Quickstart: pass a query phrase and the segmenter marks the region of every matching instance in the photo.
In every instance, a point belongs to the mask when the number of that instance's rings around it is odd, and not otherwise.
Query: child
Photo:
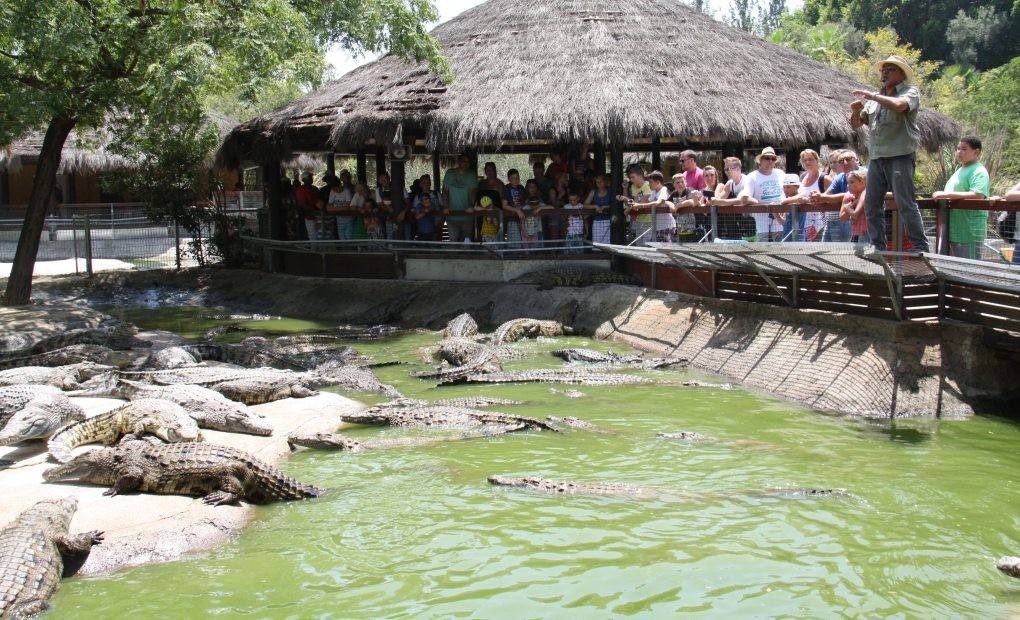
[[[349,187],[343,187],[338,181],[332,186],[328,196],[327,213],[334,214],[351,209],[351,204],[355,194]],[[341,240],[350,240],[353,236],[352,225],[353,221],[352,217],[345,215],[339,215],[334,218],[337,234],[337,238]]]
[[[648,175],[648,183],[650,190],[650,195],[644,202],[638,202],[632,199],[628,200],[628,209],[635,213],[645,209],[649,210],[649,214],[654,211],[655,240],[664,243],[673,242],[676,231],[676,221],[673,214],[675,207],[669,199],[669,193],[664,184],[664,175],[658,171],[654,171]],[[648,239],[642,238],[640,244],[645,243]]]
[[[508,213],[506,226],[507,234],[507,241],[518,242],[523,239],[522,226],[525,216],[522,208],[526,200],[525,187],[521,185],[519,171],[511,168],[508,172],[508,182],[504,189],[502,204],[502,208]]]
[[[855,243],[858,250],[871,242],[869,233],[867,217],[865,211],[865,206],[867,182],[867,173],[863,170],[855,170],[847,173],[848,192],[842,203],[839,217],[841,221],[851,220],[851,241]]]
[[[572,211],[578,213],[568,215],[567,222],[567,231],[566,235],[567,245],[573,247],[581,246],[584,239],[585,225],[585,219],[582,213],[584,205],[580,203],[580,190],[575,186],[568,192],[568,202],[563,208],[570,213]]]
[[[548,205],[550,208],[551,214],[543,218],[546,230],[546,239],[558,239],[562,238],[562,220],[560,215],[552,210],[566,204],[570,198],[569,176],[564,173],[559,173],[556,178],[556,183],[550,192]],[[539,185],[539,197],[544,198],[541,194],[541,188]]]
[[[487,195],[483,195],[479,200],[478,206],[468,210],[469,212],[482,214],[480,229],[480,235],[482,242],[493,242],[498,241],[499,229],[499,220],[498,216],[493,208],[493,201],[491,197]]]
[[[541,213],[550,210],[550,206],[542,201],[540,186],[533,178],[525,186],[526,201],[521,208],[521,232],[522,240],[529,243],[539,242],[543,240],[542,219]]]
[[[596,186],[588,195],[585,201],[585,206],[595,208],[596,212],[592,220],[592,241],[599,243],[610,243],[611,237],[611,218],[610,209],[612,205],[613,198],[609,189],[609,177],[603,174],[596,177],[595,182]]]
[[[629,182],[626,187],[626,195],[621,195],[616,198],[628,205],[635,203],[644,203],[652,194],[650,185],[645,178],[644,170],[638,165],[634,164],[629,169],[627,174]],[[649,240],[647,232],[652,228],[652,218],[650,213],[637,213],[631,206],[624,210],[630,218],[632,235],[635,240],[639,240],[642,245]]]
[[[367,198],[361,211],[364,213],[364,225],[366,238],[371,239],[380,239],[384,238],[383,225],[377,205],[374,199]]]
[[[417,234],[416,239],[424,241],[436,241],[436,231],[435,216],[433,212],[432,197],[427,194],[421,196],[415,203],[414,210],[414,218],[417,224]]]

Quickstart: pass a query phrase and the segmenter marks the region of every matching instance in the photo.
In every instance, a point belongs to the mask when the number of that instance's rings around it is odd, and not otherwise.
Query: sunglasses
[[[760,161],[777,161],[778,159],[777,157],[769,156],[761,156],[763,157],[759,157]]]

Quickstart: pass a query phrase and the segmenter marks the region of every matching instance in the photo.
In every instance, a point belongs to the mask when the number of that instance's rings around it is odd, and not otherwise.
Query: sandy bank
[[[67,484],[46,484],[41,473],[51,465],[42,442],[15,447],[0,448],[0,457],[16,460],[15,466],[0,470],[0,524],[7,523],[20,512],[40,499],[73,495],[79,499],[79,508],[71,527],[72,531],[102,530],[106,532],[106,541],[94,549],[81,573],[87,575],[107,573],[126,567],[155,562],[171,561],[225,542],[252,518],[255,509],[248,505],[211,507],[194,498],[164,495],[126,495],[109,498],[101,495],[105,488]],[[203,429],[206,441],[243,449],[270,463],[280,464],[289,454],[285,436],[297,430],[313,432],[332,431],[340,426],[338,413],[363,408],[359,402],[331,393],[322,393],[306,399],[287,399],[254,407],[270,419],[276,429],[270,438],[220,432]],[[91,416],[109,410],[123,402],[113,399],[75,398]],[[328,481],[309,481],[328,487]]]

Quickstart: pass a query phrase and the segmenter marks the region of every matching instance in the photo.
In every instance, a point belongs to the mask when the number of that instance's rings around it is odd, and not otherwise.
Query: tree
[[[732,26],[748,32],[755,32],[756,28],[756,22],[754,14],[754,4],[752,0],[731,0],[728,21]]]
[[[47,127],[4,301],[8,306],[29,303],[31,278],[47,207],[67,136],[74,127],[95,127],[107,123],[112,115],[146,117],[165,128],[201,113],[203,99],[234,90],[245,100],[254,101],[263,89],[286,79],[300,79],[326,46],[335,44],[374,51],[387,49],[407,58],[427,61],[446,79],[450,74],[436,41],[427,35],[424,24],[437,16],[429,0],[285,0],[4,0],[0,5],[0,119],[0,145],[33,128]]]
[[[1000,58],[998,54],[1005,51],[1005,46],[997,44],[1002,40],[1009,38],[1008,32],[1009,18],[1007,14],[997,11],[991,5],[978,8],[972,16],[962,10],[947,24],[946,37],[952,48],[952,57],[955,62],[982,70],[997,66],[1005,62],[1007,58]]]
[[[761,10],[758,23],[761,36],[767,37],[781,26],[782,19],[786,11],[786,0],[767,0],[764,6]]]

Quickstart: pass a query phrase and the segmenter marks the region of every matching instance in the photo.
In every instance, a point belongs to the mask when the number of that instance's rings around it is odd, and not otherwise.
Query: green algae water
[[[110,577],[67,580],[55,599],[53,617],[182,617],[330,618],[437,617],[530,618],[568,617],[785,616],[1011,617],[1020,614],[1020,581],[1002,575],[992,566],[998,556],[1020,554],[1019,425],[986,416],[960,422],[864,422],[826,416],[746,390],[653,385],[598,387],[538,384],[436,388],[407,374],[424,367],[417,350],[438,340],[435,334],[416,334],[352,345],[367,355],[409,363],[377,369],[381,378],[413,397],[434,399],[476,394],[528,401],[505,411],[534,416],[575,416],[599,426],[603,432],[517,433],[486,439],[353,454],[301,451],[283,469],[301,480],[333,489],[326,498],[257,508],[257,519],[233,542],[197,559],[125,570]],[[490,474],[539,475],[547,478],[636,484],[662,493],[647,499],[551,495],[489,486]],[[123,313],[143,326],[189,332],[206,312],[188,308]],[[569,345],[623,351],[620,346],[573,337],[523,345],[533,354],[510,367],[560,366],[547,351]],[[849,497],[782,499],[756,496],[755,489],[808,486],[847,489]],[[322,326],[283,319],[248,324],[269,334],[299,331]],[[715,440],[688,445],[656,438],[656,432],[696,431]],[[348,432],[361,437],[396,436],[396,429],[363,428]],[[647,375],[676,383],[693,375],[664,370]],[[584,393],[580,399],[566,396],[569,388]]]

